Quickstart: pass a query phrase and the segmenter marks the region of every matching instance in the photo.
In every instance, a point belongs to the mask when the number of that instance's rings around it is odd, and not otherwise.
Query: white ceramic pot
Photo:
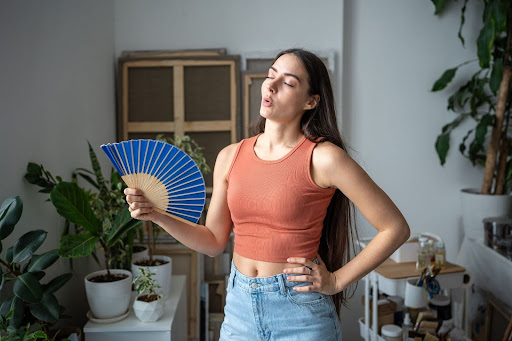
[[[483,220],[488,217],[512,217],[512,196],[508,195],[486,195],[480,194],[478,189],[467,188],[469,189],[461,189],[461,207],[464,236],[472,238],[479,242],[484,243],[484,227]]]
[[[84,280],[87,298],[90,309],[95,318],[102,319],[107,319],[120,316],[126,313],[129,308],[132,282],[132,273],[126,270],[118,269],[113,269],[109,271],[113,274],[126,274],[128,277],[118,281],[101,283],[91,282],[89,279],[98,275],[106,274],[107,270],[96,271],[86,276]]]
[[[146,248],[142,251],[138,252],[133,252],[132,255],[132,263],[133,263],[148,257],[148,250],[146,246],[141,244],[135,244],[134,247],[137,246]]]
[[[157,284],[161,287],[154,290],[161,295],[164,300],[167,298],[170,291],[170,287],[172,272],[172,258],[168,256],[158,255],[154,255],[152,259],[164,260],[168,262],[162,265],[154,266],[142,266],[136,265],[132,260],[132,273],[134,278],[140,275],[141,273],[139,269],[140,267],[149,268],[150,272],[155,273],[155,275],[151,277],[155,279],[155,284]]]
[[[136,300],[134,301],[133,308],[136,316],[143,322],[154,322],[158,320],[162,316],[164,312],[164,299],[159,299],[151,302],[147,302]]]

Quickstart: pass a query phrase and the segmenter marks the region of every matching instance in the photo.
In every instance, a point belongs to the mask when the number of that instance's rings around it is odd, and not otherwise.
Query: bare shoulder
[[[340,163],[348,162],[352,160],[345,150],[334,144],[328,141],[317,143],[317,144],[313,151],[312,158],[312,162],[313,166],[316,166],[321,168],[330,167],[335,165],[340,166]]]
[[[239,143],[234,143],[227,146],[222,149],[218,154],[217,159],[217,163],[221,162],[223,163],[227,162],[230,164],[233,159],[235,153],[237,148],[241,142],[237,142]]]
[[[356,162],[347,154],[347,152],[338,146],[328,141],[317,143],[317,144],[313,151],[311,163],[311,171],[313,179],[318,186],[326,188],[328,187],[335,188],[339,188],[337,183],[333,179],[333,172],[349,168]]]
[[[227,175],[229,168],[234,158],[236,150],[241,142],[237,142],[239,143],[234,143],[229,145],[225,147],[218,153],[215,165],[214,172],[225,177]]]

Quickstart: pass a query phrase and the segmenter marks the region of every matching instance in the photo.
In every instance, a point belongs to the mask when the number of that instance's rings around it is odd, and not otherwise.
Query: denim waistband
[[[300,285],[307,285],[311,282],[303,282],[289,281],[286,277],[301,275],[299,274],[289,274],[281,273],[276,275],[265,277],[252,277],[242,274],[236,267],[233,261],[231,263],[231,270],[228,282],[228,286],[232,287],[236,286],[241,289],[251,293],[266,292],[275,292],[279,291],[282,295],[286,295],[288,288]],[[313,261],[318,264],[317,258]]]

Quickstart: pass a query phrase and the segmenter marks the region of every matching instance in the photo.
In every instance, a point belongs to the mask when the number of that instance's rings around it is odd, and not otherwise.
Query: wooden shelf
[[[401,279],[415,277],[419,277],[420,275],[419,271],[416,268],[416,262],[410,262],[398,263],[388,258],[387,260],[383,262],[380,266],[375,269],[377,273],[389,279]],[[445,274],[458,273],[465,272],[465,268],[458,265],[447,262],[446,264],[446,268],[442,270],[439,274]]]

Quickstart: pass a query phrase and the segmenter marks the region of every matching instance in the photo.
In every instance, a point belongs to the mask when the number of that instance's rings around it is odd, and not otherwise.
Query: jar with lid
[[[389,341],[402,341],[402,331],[401,327],[398,326],[393,324],[386,324],[381,327],[381,335],[384,340]]]

